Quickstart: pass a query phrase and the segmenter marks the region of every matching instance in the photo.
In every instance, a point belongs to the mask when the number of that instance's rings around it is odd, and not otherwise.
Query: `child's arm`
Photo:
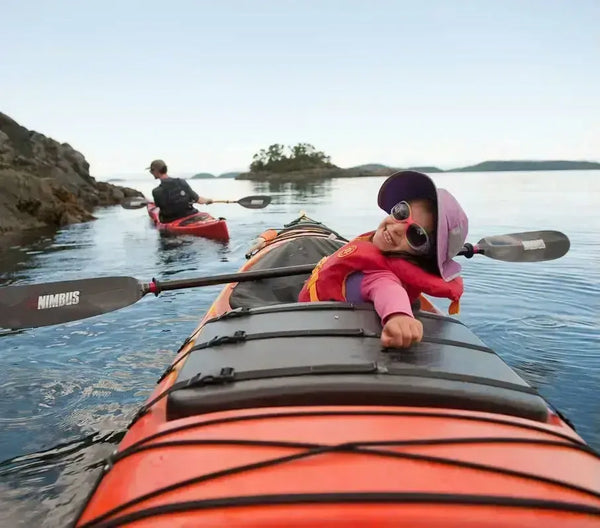
[[[392,272],[388,270],[379,270],[377,271],[366,271],[361,282],[361,294],[363,298],[373,303],[376,311],[384,324],[392,314],[402,314],[413,317],[410,301],[407,293],[398,277]]]
[[[422,323],[414,318],[407,293],[398,277],[390,271],[386,270],[364,272],[361,284],[361,294],[363,298],[372,302],[382,322],[383,327],[381,339],[383,347],[397,347],[406,348],[414,342],[421,341],[423,334]]]

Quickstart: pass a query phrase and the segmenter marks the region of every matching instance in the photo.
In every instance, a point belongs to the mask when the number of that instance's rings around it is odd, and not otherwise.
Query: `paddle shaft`
[[[274,268],[244,272],[237,272],[212,276],[203,278],[183,279],[164,282],[153,280],[153,282],[143,285],[143,289],[144,293],[153,293],[157,294],[163,291],[175,290],[189,288],[240,282],[244,282],[269,278],[274,278],[286,276],[306,274],[312,272],[316,264],[305,264],[286,267]]]
[[[206,204],[219,203],[226,203],[228,204],[235,203],[243,207],[251,209],[261,209],[267,206],[271,201],[271,196],[265,195],[251,195],[235,200],[212,200]],[[142,197],[132,197],[124,200],[121,204],[122,207],[126,209],[138,209],[146,206],[152,202]]]
[[[244,282],[288,276],[307,274],[312,272],[317,263],[307,264],[242,272],[236,272],[197,278],[175,280],[164,282],[154,280],[150,283],[142,285],[144,294],[149,293],[159,293],[165,291],[222,284]],[[478,247],[468,244],[458,254],[469,258],[475,254],[484,253]]]

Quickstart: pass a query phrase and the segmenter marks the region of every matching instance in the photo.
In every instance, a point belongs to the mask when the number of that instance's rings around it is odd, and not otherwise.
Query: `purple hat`
[[[460,205],[451,193],[444,189],[438,189],[430,178],[424,174],[414,171],[400,171],[389,176],[379,189],[378,200],[378,205],[388,213],[399,202],[427,198],[433,200],[437,205],[436,254],[438,269],[442,278],[446,281],[450,281],[459,275],[461,268],[460,264],[451,259],[463,248],[468,232],[468,218]]]

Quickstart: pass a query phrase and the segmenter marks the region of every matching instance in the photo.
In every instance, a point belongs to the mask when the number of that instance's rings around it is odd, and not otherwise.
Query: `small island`
[[[290,182],[336,178],[375,176],[385,176],[391,174],[397,170],[380,164],[369,164],[345,169],[339,167],[332,163],[330,157],[309,143],[299,143],[294,146],[286,146],[279,144],[274,144],[265,149],[261,149],[253,158],[249,172],[239,174],[236,179],[242,180]]]

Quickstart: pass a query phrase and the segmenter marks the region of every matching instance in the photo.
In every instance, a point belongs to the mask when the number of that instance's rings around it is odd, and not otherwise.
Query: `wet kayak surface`
[[[220,290],[221,285],[162,293],[159,297],[148,296],[125,309],[81,321],[0,335],[0,390],[0,484],[0,525],[58,526],[68,522],[91,488],[104,456],[114,449],[136,408],[146,399],[157,379]],[[571,251],[561,260],[542,263],[511,264],[480,257],[462,261],[466,288],[460,318],[490,347],[574,423],[579,433],[595,448],[600,450],[600,423],[597,404],[600,399],[600,251],[597,198],[600,194],[600,172],[594,171],[440,174],[432,178],[457,196],[470,218],[470,242],[490,235],[541,229],[561,230],[571,238]],[[296,217],[301,210],[347,237],[375,228],[383,215],[374,201],[383,178],[336,179],[312,184],[266,184],[243,181],[191,182],[198,192],[220,199],[236,199],[249,194],[272,194],[273,202],[263,210],[248,210],[234,204],[206,207],[212,215],[227,217],[231,240],[226,244],[195,237],[162,237],[152,226],[145,210],[99,209],[94,222],[70,226],[55,233],[44,231],[3,239],[0,254],[0,284],[4,285],[118,275],[132,276],[144,281],[177,279],[233,272],[239,268],[252,239],[267,228],[278,228]],[[151,181],[122,182],[149,195]]]

